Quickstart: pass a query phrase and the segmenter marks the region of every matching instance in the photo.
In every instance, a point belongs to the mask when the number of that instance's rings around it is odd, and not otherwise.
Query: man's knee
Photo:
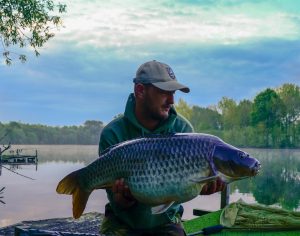
[[[104,217],[104,218],[100,226],[100,234],[102,234],[108,236],[127,236],[128,234],[128,230],[126,227],[126,225],[124,225],[121,223],[116,219],[112,217]]]

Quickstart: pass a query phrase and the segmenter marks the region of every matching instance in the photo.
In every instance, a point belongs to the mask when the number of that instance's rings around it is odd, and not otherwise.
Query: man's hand
[[[223,191],[225,189],[226,185],[226,183],[225,183],[219,178],[218,177],[215,181],[207,183],[208,184],[204,185],[200,193],[200,195],[207,195],[212,194],[216,192]]]
[[[119,179],[118,181],[117,179],[112,187],[112,191],[114,195],[114,200],[120,207],[124,208],[128,208],[134,205],[137,201],[132,195],[127,185],[125,185],[124,180],[125,179]]]

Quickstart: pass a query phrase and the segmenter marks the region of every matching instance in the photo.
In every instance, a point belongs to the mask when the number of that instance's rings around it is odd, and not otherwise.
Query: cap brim
[[[154,86],[160,89],[167,91],[174,91],[179,90],[185,93],[189,93],[190,91],[190,89],[186,86],[179,83],[175,80],[171,80],[173,81],[161,82],[152,83]]]

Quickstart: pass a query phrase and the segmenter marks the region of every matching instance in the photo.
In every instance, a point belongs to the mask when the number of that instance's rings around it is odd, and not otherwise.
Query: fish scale
[[[75,218],[81,215],[85,207],[86,202],[90,194],[94,189],[101,188],[110,188],[117,179],[123,178],[125,182],[128,186],[133,196],[139,201],[152,206],[173,204],[173,202],[180,203],[187,201],[197,196],[200,192],[203,185],[219,176],[225,177],[231,180],[235,180],[257,174],[260,167],[259,161],[240,150],[224,142],[216,136],[195,133],[187,134],[158,135],[131,140],[115,145],[104,151],[102,155],[96,160],[87,166],[70,174],[60,181],[57,188],[58,193],[73,194],[73,214]]]

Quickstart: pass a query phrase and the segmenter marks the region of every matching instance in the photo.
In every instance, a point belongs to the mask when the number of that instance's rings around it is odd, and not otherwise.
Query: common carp
[[[165,211],[174,203],[182,203],[190,200],[198,196],[204,184],[219,177],[228,183],[240,179],[254,176],[259,172],[260,164],[258,160],[252,157],[247,153],[232,146],[224,142],[218,137],[206,134],[194,133],[177,133],[168,135],[155,135],[131,140],[120,143],[109,148],[104,151],[99,158],[87,166],[71,173],[61,180],[56,189],[57,193],[73,195],[73,218],[79,218],[84,210],[90,194],[95,189],[103,189],[110,188],[117,179],[123,178],[125,182],[128,186],[132,194],[138,201],[152,206],[152,214],[159,214]]]

